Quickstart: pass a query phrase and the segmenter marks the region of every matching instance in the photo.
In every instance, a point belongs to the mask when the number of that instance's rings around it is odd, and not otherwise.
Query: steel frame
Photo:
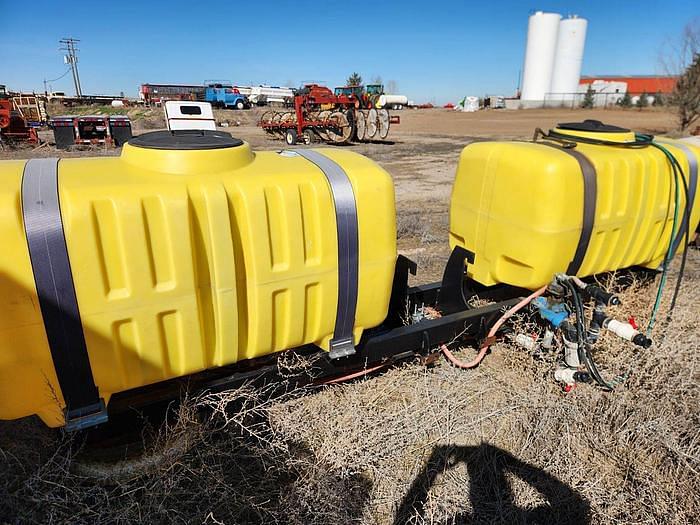
[[[110,424],[124,421],[125,414],[161,408],[184,394],[222,391],[248,385],[255,387],[285,382],[288,388],[290,381],[296,386],[317,385],[349,374],[414,358],[429,360],[442,344],[472,342],[480,342],[485,336],[490,326],[503,311],[517,303],[527,293],[523,289],[501,285],[484,287],[466,278],[467,263],[474,260],[472,253],[458,247],[453,250],[441,281],[426,285],[410,287],[408,283],[409,275],[415,275],[418,266],[403,255],[397,258],[387,318],[380,326],[365,331],[354,355],[332,361],[326,352],[312,345],[288,350],[303,358],[313,358],[313,372],[290,380],[278,367],[278,354],[242,361],[232,365],[115,394],[108,405]],[[426,318],[409,325],[405,313],[424,306],[430,306],[441,312],[441,317]],[[469,300],[475,296],[495,302],[476,308],[469,307]]]

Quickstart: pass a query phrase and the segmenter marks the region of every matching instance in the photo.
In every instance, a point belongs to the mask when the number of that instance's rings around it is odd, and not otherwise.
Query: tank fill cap
[[[623,133],[631,131],[628,129],[612,125],[605,124],[599,120],[587,119],[582,122],[562,123],[557,124],[557,128],[563,130],[590,132],[605,133]]]
[[[230,135],[229,133],[220,131],[196,130],[179,130],[177,131],[158,131],[146,133],[133,138],[127,142],[129,145],[141,148],[164,150],[204,150],[230,148],[237,147],[243,145],[243,141]]]

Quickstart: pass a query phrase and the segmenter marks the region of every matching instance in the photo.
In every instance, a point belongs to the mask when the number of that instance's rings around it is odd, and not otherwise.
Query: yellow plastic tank
[[[339,253],[339,236],[349,237],[338,229],[339,188],[325,173],[323,167],[299,154],[287,152],[252,152],[249,145],[220,132],[186,133],[155,132],[126,143],[120,157],[63,159],[57,163],[57,187],[63,231],[90,367],[100,396],[106,403],[114,393],[310,343],[328,350],[331,339],[338,333],[340,267],[356,267],[356,310],[342,314],[349,322],[352,344],[357,344],[364,329],[381,324],[387,313],[396,256],[395,204],[392,180],[384,170],[368,158],[342,149],[312,150],[346,175],[345,201],[354,200],[357,227],[354,254]],[[23,201],[22,184],[28,161],[0,162],[0,317],[0,420],[38,414],[50,427],[64,424],[64,398],[57,378],[40,306],[23,216],[34,203]]]
[[[494,141],[473,143],[465,147],[461,154],[451,198],[450,217],[450,245],[463,247],[475,253],[475,262],[468,267],[468,276],[485,285],[504,283],[531,289],[547,284],[556,273],[569,271],[580,244],[583,249],[575,274],[585,276],[637,265],[656,269],[663,260],[669,245],[673,221],[675,190],[670,164],[662,152],[652,146],[633,148],[577,143],[575,148],[559,148],[539,142]],[[700,219],[700,193],[697,189],[697,166],[700,159],[700,149],[689,144],[657,137],[682,166],[693,204],[689,232],[694,233]],[[563,124],[554,131],[562,135],[574,135],[621,143],[635,141],[635,135],[631,131],[597,123],[592,125]],[[572,151],[581,153],[593,171],[592,182],[591,230],[588,242],[581,243],[584,220],[584,177],[582,165]],[[684,191],[680,185],[681,211],[685,206]]]

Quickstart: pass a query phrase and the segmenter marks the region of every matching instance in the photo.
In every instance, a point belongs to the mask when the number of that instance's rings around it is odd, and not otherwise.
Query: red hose
[[[535,298],[543,294],[547,287],[544,286],[539,289],[518,303],[512,308],[504,313],[494,324],[490,330],[486,339],[487,343],[481,348],[479,354],[471,361],[466,363],[455,357],[445,344],[441,345],[441,351],[450,362],[458,368],[467,369],[477,366],[482,360],[488,350],[490,345],[488,342],[497,332],[504,322],[514,314],[528,304]],[[386,367],[390,364],[388,363],[383,363],[378,365],[345,375],[321,382],[320,384],[335,384],[357,378]]]
[[[440,347],[442,352],[450,363],[455,366],[462,369],[470,369],[475,367],[482,361],[490,346],[490,342],[504,322],[514,314],[531,302],[531,301],[545,292],[547,286],[543,286],[522,300],[501,316],[492,327],[489,332],[484,344],[475,358],[467,363],[460,360],[449,350],[445,344]]]
[[[361,370],[347,375],[338,377],[322,382],[322,384],[333,384],[350,380],[355,378],[360,377],[372,372],[388,366],[388,363],[384,363],[379,365]]]

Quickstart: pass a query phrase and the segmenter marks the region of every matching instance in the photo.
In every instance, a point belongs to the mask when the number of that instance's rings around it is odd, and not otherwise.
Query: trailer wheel
[[[315,138],[314,133],[309,129],[307,129],[303,131],[303,142],[308,145],[313,143],[315,142]]]
[[[377,111],[377,120],[379,137],[382,141],[386,138],[389,132],[390,124],[390,117],[389,113],[386,109],[382,109]]]
[[[369,111],[366,117],[366,122],[365,139],[372,140],[378,132],[378,113],[376,109],[372,108]]]
[[[298,138],[297,131],[294,129],[288,129],[285,134],[285,140],[288,145],[295,145],[297,142],[297,136]]]
[[[358,141],[364,141],[366,133],[366,120],[365,113],[360,110],[356,111],[355,119],[356,137]]]
[[[239,100],[236,104],[236,108],[239,110],[241,110],[245,109],[245,103],[241,100]]]
[[[327,142],[331,140],[328,131],[328,119],[331,113],[329,110],[323,110],[317,115],[316,119],[322,123],[320,127],[315,128],[316,133],[318,134],[322,141]]]

